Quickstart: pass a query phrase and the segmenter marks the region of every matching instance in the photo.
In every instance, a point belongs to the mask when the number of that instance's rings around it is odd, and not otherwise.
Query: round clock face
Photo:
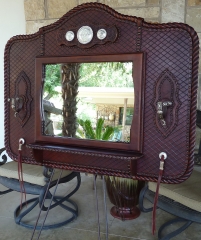
[[[90,42],[92,40],[93,36],[93,31],[91,27],[87,26],[84,26],[82,27],[78,30],[77,35],[78,41],[82,44],[86,44]]]
[[[99,29],[97,33],[97,38],[101,40],[105,39],[107,35],[107,33],[105,29]]]
[[[67,32],[65,36],[67,41],[72,41],[74,39],[74,35],[75,36],[73,31],[67,31]]]

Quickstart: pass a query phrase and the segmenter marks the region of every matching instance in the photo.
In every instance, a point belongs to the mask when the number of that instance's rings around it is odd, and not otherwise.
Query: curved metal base
[[[27,201],[28,202],[23,202],[22,205],[22,209],[20,209],[20,205],[16,208],[14,213],[14,217],[16,224],[17,224],[30,229],[34,229],[35,225],[34,223],[33,225],[23,222],[23,220],[22,219],[35,207],[37,206],[39,202],[39,198],[34,198]],[[58,223],[50,225],[44,225],[43,228],[44,229],[46,230],[55,228],[63,226],[77,218],[78,214],[78,208],[77,204],[73,201],[69,199],[65,199],[66,202],[70,203],[71,207],[67,206],[62,203],[58,205],[72,214],[72,216],[68,217],[68,219]],[[30,203],[34,203],[24,211],[22,212],[23,207],[24,207]],[[63,197],[58,197],[58,196],[53,198],[53,201],[58,202],[59,199],[63,199]],[[35,228],[38,230],[42,229],[41,228],[41,226],[39,225]]]
[[[165,223],[159,228],[158,233],[158,240],[169,240],[174,237],[181,233],[183,231],[187,228],[192,224],[192,221],[189,221],[184,219],[178,218],[174,218],[176,219],[173,219]],[[163,238],[162,235],[163,230],[167,228],[171,225],[175,223],[177,223],[178,222],[184,222],[184,225],[174,231],[173,231],[168,234],[166,234]]]
[[[140,212],[139,208],[135,207],[131,209],[127,208],[118,208],[115,206],[113,206],[110,211],[110,212],[112,216],[121,220],[131,220],[137,218],[138,216],[139,218]]]
[[[70,217],[69,217],[64,221],[55,224],[49,225],[45,225],[44,224],[43,229],[48,229],[60,227],[72,221],[77,218],[78,214],[78,207],[75,202],[69,199],[79,188],[81,183],[81,178],[80,173],[76,172],[72,172],[72,173],[65,177],[61,178],[58,184],[61,183],[65,183],[70,181],[74,178],[78,179],[77,180],[76,186],[65,196],[63,197],[55,196],[52,198],[52,195],[49,189],[56,185],[57,180],[50,182],[50,186],[49,187],[47,183],[44,187],[34,185],[36,189],[36,187],[40,187],[38,193],[39,196],[22,203],[22,206],[19,205],[16,209],[14,213],[14,217],[16,224],[20,225],[27,228],[40,230],[42,226],[37,226],[23,222],[23,218],[35,207],[36,207],[38,204],[42,211],[48,211],[58,206],[62,207],[64,209],[72,214]],[[47,199],[51,199],[51,198],[54,203],[50,205],[52,206],[46,207],[44,204],[44,198]],[[25,181],[25,190],[27,185],[27,190],[33,192],[33,188],[29,187]],[[24,206],[26,206],[27,205],[27,209],[23,211],[22,210]],[[65,202],[70,204],[70,206],[68,206],[64,204]],[[45,193],[47,189],[47,196]],[[32,203],[32,205],[28,206],[30,203]]]
[[[159,208],[167,212],[176,216],[178,218],[176,218],[165,223],[159,228],[158,233],[158,239],[161,240],[168,240],[174,237],[179,234],[187,228],[194,222],[201,223],[201,213],[191,209],[185,206],[166,197],[162,196],[159,195],[158,202],[158,208]],[[139,207],[142,212],[148,212],[152,211],[152,207],[148,208],[144,207],[144,199],[146,199],[150,202],[153,203],[154,201],[155,193],[149,190],[147,186],[145,186],[141,191],[139,198]],[[184,222],[184,225],[180,227],[176,230],[169,233],[162,237],[163,230],[170,226],[171,225],[178,222]]]
[[[144,198],[146,198],[145,193],[146,195],[146,190],[147,192],[148,188],[146,185],[141,191],[139,197],[139,205],[140,211],[145,212],[149,212],[153,210],[153,207],[148,208],[144,207]]]

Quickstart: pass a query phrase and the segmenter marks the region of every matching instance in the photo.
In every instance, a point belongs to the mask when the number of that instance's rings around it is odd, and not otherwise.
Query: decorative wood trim
[[[143,156],[140,154],[136,154],[134,155],[136,156],[131,156],[135,154],[127,154],[128,155],[131,155],[126,157],[126,153],[125,154],[119,153],[119,155],[116,155],[116,152],[111,152],[110,154],[108,150],[107,154],[106,151],[103,152],[99,150],[89,150],[85,149],[77,148],[62,147],[57,145],[46,145],[44,146],[40,143],[36,143],[38,144],[32,143],[34,144],[30,144],[26,145],[26,147],[34,150],[40,150],[57,152],[70,153],[70,154],[83,155],[94,156],[101,157],[118,159],[125,160],[135,160],[140,158]]]
[[[112,149],[136,152],[141,153],[143,144],[143,120],[144,98],[144,72],[145,68],[144,65],[145,57],[143,53],[135,53],[137,54],[105,55],[88,56],[64,57],[52,57],[36,58],[36,63],[35,67],[36,71],[36,78],[35,85],[36,89],[35,94],[35,106],[40,106],[40,108],[37,108],[35,112],[35,141],[40,142],[48,142],[54,144],[58,144],[72,146],[86,147],[102,149]],[[46,64],[55,63],[55,62],[59,63],[68,62],[72,63],[87,62],[102,62],[105,61],[113,62],[124,61],[129,61],[133,62],[134,71],[132,71],[136,95],[135,96],[134,104],[135,112],[131,127],[130,142],[126,143],[122,142],[99,141],[95,141],[88,139],[68,138],[55,136],[51,136],[43,135],[44,129],[43,122],[42,124],[43,117],[41,113],[42,105],[41,95],[43,71],[43,66]]]
[[[22,44],[29,45],[30,43],[34,43],[39,39],[41,39],[41,52],[36,51],[35,57],[42,56],[46,57],[45,51],[46,43],[46,34],[59,29],[78,14],[86,13],[88,11],[97,11],[112,16],[120,23],[126,23],[133,26],[133,28],[138,30],[139,34],[142,38],[140,40],[134,33],[133,36],[134,42],[133,47],[125,50],[135,52],[140,50],[136,42],[140,42],[142,50],[147,52],[148,60],[151,56],[149,47],[142,44],[146,40],[143,36],[149,38],[149,34],[156,32],[160,33],[170,33],[166,36],[171,36],[170,32],[183,32],[190,43],[188,47],[189,59],[190,64],[188,69],[189,73],[189,82],[189,95],[188,99],[189,103],[187,107],[187,117],[188,123],[185,128],[186,134],[185,143],[182,150],[185,154],[184,158],[180,159],[176,158],[175,160],[182,162],[182,172],[173,178],[165,175],[162,181],[166,183],[178,183],[187,179],[190,175],[192,171],[194,163],[193,159],[194,155],[195,130],[196,114],[197,88],[198,65],[199,55],[199,42],[197,34],[192,27],[182,23],[173,23],[157,24],[142,22],[141,30],[137,28],[137,24],[138,18],[131,16],[126,16],[119,13],[107,6],[99,3],[87,3],[79,6],[66,13],[60,20],[48,26],[41,28],[37,33],[30,35],[26,35],[16,36],[10,39],[7,44],[5,50],[5,59],[4,66],[5,86],[4,90],[5,102],[5,144],[7,152],[12,159],[17,160],[17,148],[13,142],[13,138],[18,139],[23,134],[28,132],[28,123],[23,129],[18,128],[19,131],[11,131],[11,125],[12,123],[15,129],[15,121],[13,121],[13,114],[10,110],[10,103],[8,103],[8,98],[13,97],[15,93],[14,90],[11,94],[11,87],[13,87],[15,79],[11,81],[11,77],[14,71],[11,66],[11,61],[13,54],[17,54],[18,51],[13,51],[13,48],[17,50],[17,46]],[[134,176],[130,176],[126,172],[115,170],[115,172],[109,171],[108,169],[96,171],[99,168],[92,168],[83,166],[71,166],[67,163],[62,164],[57,159],[54,161],[44,161],[43,164],[47,164],[49,166],[72,170],[104,174],[105,175],[111,175],[134,178],[141,180],[152,181],[157,181],[156,165],[156,161],[150,157],[151,164],[149,164],[150,169],[149,173],[143,169],[139,163],[143,161],[143,164],[149,163],[143,157],[138,161],[137,165],[138,169]],[[40,164],[33,160],[33,156],[30,154],[30,150],[26,149],[23,154],[23,162],[31,164]],[[145,122],[149,112],[153,113],[152,107],[145,110],[145,116],[143,119]],[[33,138],[27,134],[27,143],[33,142]],[[27,56],[24,61],[30,62],[31,55],[28,58],[28,52],[26,52]],[[92,55],[97,55],[94,47]],[[90,55],[90,50],[86,49],[87,54]],[[147,74],[151,70],[147,67]],[[152,84],[151,90],[153,94],[153,83]],[[149,80],[150,79],[146,79],[145,86]],[[78,53],[80,48],[75,48]],[[121,33],[125,31],[127,29],[122,29]],[[24,70],[19,67],[18,71]],[[108,44],[103,47],[109,46],[111,44]],[[154,113],[156,112],[156,108],[154,108]],[[120,46],[119,51],[122,53]],[[31,115],[30,120],[34,117]],[[160,40],[163,42],[165,38]],[[30,51],[33,53],[32,57],[34,56],[34,52]],[[164,138],[166,140],[164,135],[161,133]],[[145,98],[147,93],[145,91]],[[130,168],[127,164],[126,167]],[[84,50],[82,50],[84,55]],[[146,139],[146,134],[144,138]]]
[[[116,27],[117,26],[101,25],[97,25],[90,23],[82,23],[84,24],[74,27],[64,28],[60,28],[57,33],[57,41],[59,45],[65,45],[69,47],[76,46],[77,46],[80,48],[89,48],[95,45],[102,45],[108,42],[115,42],[118,36],[118,31]],[[92,29],[93,33],[93,37],[91,41],[89,43],[85,44],[80,43],[78,40],[77,34],[80,28],[84,26],[88,26]],[[101,30],[99,29],[104,29],[106,32],[107,36],[103,39],[102,40],[97,37],[98,30]],[[74,35],[74,37],[72,41],[68,41],[65,36],[67,32],[68,32],[71,31]]]
[[[142,25],[144,20],[143,18],[139,18],[137,21],[137,29],[136,44],[136,52],[140,52],[141,51],[142,37]]]

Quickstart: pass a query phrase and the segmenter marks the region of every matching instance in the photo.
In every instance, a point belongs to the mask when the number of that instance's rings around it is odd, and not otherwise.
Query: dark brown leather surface
[[[96,3],[92,3],[79,6],[68,13],[56,23],[43,28],[36,34],[24,36],[17,36],[13,38],[7,43],[5,51],[5,146],[8,153],[12,159],[17,160],[18,144],[19,138],[25,138],[26,144],[35,143],[35,108],[39,106],[34,106],[35,88],[35,58],[38,56],[69,56],[134,53],[138,51],[146,53],[145,76],[144,123],[143,157],[137,160],[137,173],[132,177],[130,166],[130,161],[121,159],[109,161],[103,158],[89,160],[86,156],[82,158],[87,162],[78,161],[71,156],[68,163],[68,158],[66,154],[50,151],[44,151],[43,156],[43,162],[36,162],[32,153],[32,149],[24,147],[22,151],[23,157],[23,161],[32,164],[43,164],[55,167],[97,173],[127,177],[131,177],[146,180],[156,181],[158,173],[159,164],[160,160],[158,156],[160,152],[165,152],[169,155],[165,163],[164,175],[162,181],[170,183],[180,182],[189,177],[193,167],[193,155],[195,139],[196,103],[198,64],[198,50],[199,48],[197,35],[193,29],[187,25],[178,23],[166,24],[149,24],[143,21],[139,18],[124,16],[117,13],[104,5]],[[153,107],[153,103],[156,95],[156,86],[162,74],[167,69],[176,81],[176,85],[178,97],[180,104],[177,110],[177,116],[174,128],[168,136],[164,136],[161,132],[156,123],[156,111]],[[65,29],[72,26],[89,25],[91,21],[94,24],[99,24],[114,25],[118,30],[118,36],[115,42],[108,42],[103,45],[97,45],[87,48],[80,48],[76,46],[70,47],[63,45],[59,45],[56,37],[58,32],[61,28]],[[33,99],[30,110],[31,116],[23,127],[15,116],[8,99],[14,97],[16,87],[14,82],[24,71],[31,83],[31,96]]]

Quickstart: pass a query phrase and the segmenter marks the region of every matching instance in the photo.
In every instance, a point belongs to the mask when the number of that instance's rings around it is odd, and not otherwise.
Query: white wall
[[[4,145],[4,92],[4,50],[6,42],[13,36],[18,35],[25,34],[26,30],[25,23],[24,4],[24,0],[0,0],[0,147],[1,149]]]

